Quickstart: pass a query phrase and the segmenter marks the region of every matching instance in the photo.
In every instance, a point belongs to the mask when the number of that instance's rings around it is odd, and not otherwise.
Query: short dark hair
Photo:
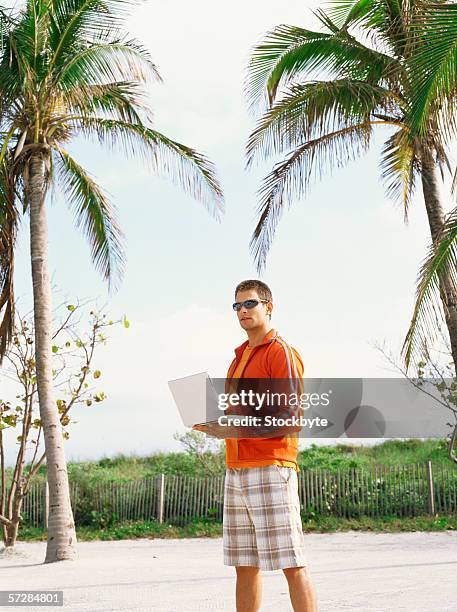
[[[235,299],[238,291],[256,290],[258,294],[261,299],[265,299],[271,301],[273,300],[272,293],[269,287],[263,282],[259,280],[253,279],[251,280],[245,280],[241,282],[236,286],[235,293]]]

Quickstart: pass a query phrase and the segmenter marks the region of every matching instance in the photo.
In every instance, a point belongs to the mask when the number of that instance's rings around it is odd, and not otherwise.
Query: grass
[[[392,533],[421,531],[426,532],[432,532],[450,530],[457,530],[457,516],[422,516],[411,518],[401,518],[393,516],[376,519],[368,517],[363,517],[346,519],[329,516],[322,516],[303,520],[303,529],[305,533],[327,533],[353,530],[357,531],[388,532]],[[222,537],[222,523],[214,521],[195,520],[184,527],[159,523],[152,521],[128,521],[102,529],[90,527],[76,527],[78,541],[113,540],[144,538],[183,538],[206,537]],[[47,537],[46,531],[42,528],[31,528],[23,527],[19,533],[19,541],[45,541]]]
[[[435,463],[441,463],[457,471],[457,465],[447,458],[447,445],[445,440],[431,440],[411,439],[409,440],[387,440],[380,444],[372,447],[359,446],[348,443],[331,446],[321,446],[314,443],[307,448],[299,452],[298,459],[300,469],[338,469],[383,466],[398,466],[415,463],[423,463],[429,460]],[[187,452],[158,453],[148,456],[128,456],[121,454],[111,458],[105,457],[97,461],[67,462],[70,481],[87,486],[109,482],[124,482],[151,477],[163,473],[167,475],[208,475],[204,468],[204,464]],[[225,470],[225,448],[222,444],[220,454],[208,454],[207,461],[222,475]],[[42,465],[33,482],[44,482],[46,478],[46,465]],[[7,481],[11,479],[12,468],[7,470]]]
[[[388,440],[374,447],[340,444],[333,446],[319,446],[314,443],[299,453],[299,469],[326,469],[331,470],[364,467],[368,469],[377,466],[396,466],[431,461],[435,464],[443,464],[457,473],[457,464],[450,462],[447,456],[446,440],[413,440]],[[84,486],[110,482],[119,483],[154,476],[161,473],[170,474],[207,475],[202,470],[202,463],[188,453],[158,453],[145,457],[119,455],[113,458],[105,457],[97,461],[87,462],[68,462],[69,481]],[[96,525],[77,527],[77,536],[80,541],[143,538],[167,538],[222,537],[222,524],[211,519],[194,521],[182,527],[149,521],[133,521],[100,523]],[[331,532],[352,530],[382,532],[457,530],[457,516],[388,517],[377,519],[366,517],[347,519],[330,516],[320,516],[311,513],[302,516],[305,532]],[[47,540],[45,529],[22,526],[19,533],[19,541]],[[225,471],[225,451],[210,458],[212,465],[220,466],[220,475]],[[40,469],[35,481],[45,482],[46,477],[46,465]]]
[[[340,444],[333,446],[318,446],[313,444],[307,449],[301,452],[299,461],[300,467],[311,469],[362,468],[371,468],[381,466],[398,466],[415,463],[424,463],[429,460],[435,463],[443,463],[457,470],[457,465],[449,460],[447,456],[447,445],[445,440],[429,440],[412,439],[408,440],[387,440],[381,444],[371,447],[346,444]]]

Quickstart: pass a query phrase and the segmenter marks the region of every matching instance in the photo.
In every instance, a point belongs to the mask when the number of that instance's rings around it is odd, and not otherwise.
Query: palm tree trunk
[[[424,197],[433,243],[437,241],[440,233],[443,227],[445,217],[441,201],[438,169],[429,148],[423,144],[421,158],[421,177]],[[457,371],[457,289],[447,274],[440,278],[440,293],[451,344],[451,350],[456,373]]]
[[[49,500],[48,536],[45,563],[74,558],[76,554],[76,534],[74,520],[70,502],[69,485],[61,423],[53,392],[51,337],[52,320],[51,299],[51,287],[48,270],[48,244],[46,210],[45,206],[47,157],[49,153],[35,152],[29,160],[29,171],[28,192],[30,212],[30,234],[34,311],[35,339],[35,355],[39,404],[44,436],[49,490]]]

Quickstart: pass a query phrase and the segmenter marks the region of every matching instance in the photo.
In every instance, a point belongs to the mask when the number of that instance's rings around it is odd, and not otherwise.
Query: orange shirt
[[[250,347],[247,345],[244,350],[241,359],[232,376],[232,378],[239,378],[240,373],[242,372],[245,364],[249,358],[251,352],[253,347]]]
[[[254,461],[243,461],[242,467],[256,467],[270,465],[275,465],[295,468],[294,469],[299,473],[299,468],[296,462],[283,459],[257,459]],[[246,345],[240,360],[235,370],[231,376],[231,378],[239,378],[243,370],[246,363],[247,362],[254,347],[250,347]],[[234,455],[235,448],[237,445],[237,439],[230,439],[225,439],[226,445],[226,461],[229,468],[229,457]]]

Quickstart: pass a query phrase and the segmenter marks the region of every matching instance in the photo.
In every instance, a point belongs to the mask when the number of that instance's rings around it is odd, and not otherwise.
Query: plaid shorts
[[[299,567],[308,565],[305,554],[304,537],[301,523],[297,473],[293,468],[274,465],[246,468],[226,468],[224,498],[223,523],[223,548],[224,564],[234,566],[256,566],[263,570],[273,570],[291,567]]]

